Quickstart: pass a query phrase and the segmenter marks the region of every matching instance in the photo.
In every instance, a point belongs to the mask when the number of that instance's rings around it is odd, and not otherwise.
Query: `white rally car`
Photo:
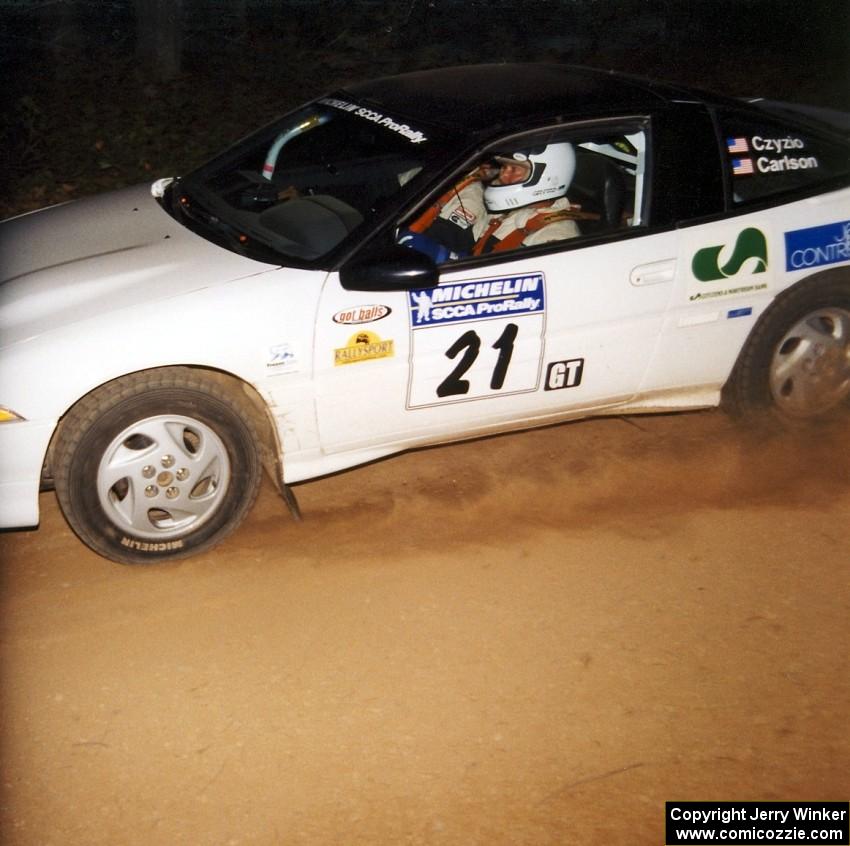
[[[846,117],[762,102],[747,103],[601,72],[555,65],[493,65],[419,72],[352,86],[299,108],[190,174],[23,215],[0,224],[0,528],[37,525],[39,488],[54,484],[66,520],[84,543],[114,561],[133,563],[179,558],[208,548],[236,528],[253,503],[264,467],[295,509],[288,485],[409,448],[584,416],[711,407],[723,401],[740,413],[765,408],[786,419],[805,419],[832,411],[850,395],[850,153]],[[480,226],[481,207],[456,202],[481,163],[553,145],[571,150],[560,219],[570,219],[570,237],[516,240],[504,250],[464,250],[429,237],[424,223],[438,216],[461,232]]]

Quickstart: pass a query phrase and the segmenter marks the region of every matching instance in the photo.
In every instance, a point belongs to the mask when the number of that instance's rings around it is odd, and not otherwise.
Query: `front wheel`
[[[850,391],[850,280],[844,275],[826,273],[800,284],[779,297],[757,325],[740,356],[725,394],[732,411],[742,414],[769,409],[781,420],[787,423],[807,422],[846,406]]]
[[[209,548],[222,540],[242,522],[257,496],[261,475],[257,434],[247,400],[214,380],[182,367],[134,374],[103,386],[77,404],[62,423],[53,461],[57,496],[68,523],[82,541],[99,554],[119,563],[150,563],[185,557]]]

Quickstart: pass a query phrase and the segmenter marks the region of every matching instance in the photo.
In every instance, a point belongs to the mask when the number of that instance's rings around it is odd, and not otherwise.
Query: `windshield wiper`
[[[224,242],[223,245],[238,252],[243,253],[248,242],[248,236],[238,231],[231,225],[209,211],[201,204],[180,185],[176,185],[172,195],[171,207],[175,215],[184,218],[188,226],[193,229],[200,228],[210,235],[218,242]]]
[[[258,261],[279,266],[283,263],[281,256],[268,244],[254,235],[238,229],[211,212],[181,185],[176,180],[170,198],[170,208],[172,216],[192,231],[224,248]]]

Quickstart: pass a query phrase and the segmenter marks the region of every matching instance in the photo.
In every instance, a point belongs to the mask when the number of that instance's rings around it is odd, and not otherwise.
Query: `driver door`
[[[677,232],[666,232],[583,248],[576,243],[563,251],[529,258],[522,256],[461,270],[445,269],[436,288],[374,295],[345,291],[334,273],[328,277],[320,304],[316,338],[316,402],[320,437],[324,451],[363,449],[384,444],[403,446],[471,436],[557,420],[627,402],[637,394],[654,356],[676,275]]]

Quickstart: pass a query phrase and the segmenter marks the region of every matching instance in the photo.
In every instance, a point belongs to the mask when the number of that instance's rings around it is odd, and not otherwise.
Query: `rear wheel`
[[[804,282],[780,296],[757,325],[740,356],[725,394],[727,405],[739,415],[771,409],[777,418],[787,423],[798,423],[814,420],[846,406],[850,390],[850,280],[843,274],[828,272]]]
[[[120,563],[149,563],[185,557],[212,547],[236,528],[245,517],[257,496],[261,475],[258,439],[247,399],[214,379],[182,367],[133,374],[105,385],[82,400],[63,420],[53,460],[56,492],[66,520],[83,542],[101,555]]]

